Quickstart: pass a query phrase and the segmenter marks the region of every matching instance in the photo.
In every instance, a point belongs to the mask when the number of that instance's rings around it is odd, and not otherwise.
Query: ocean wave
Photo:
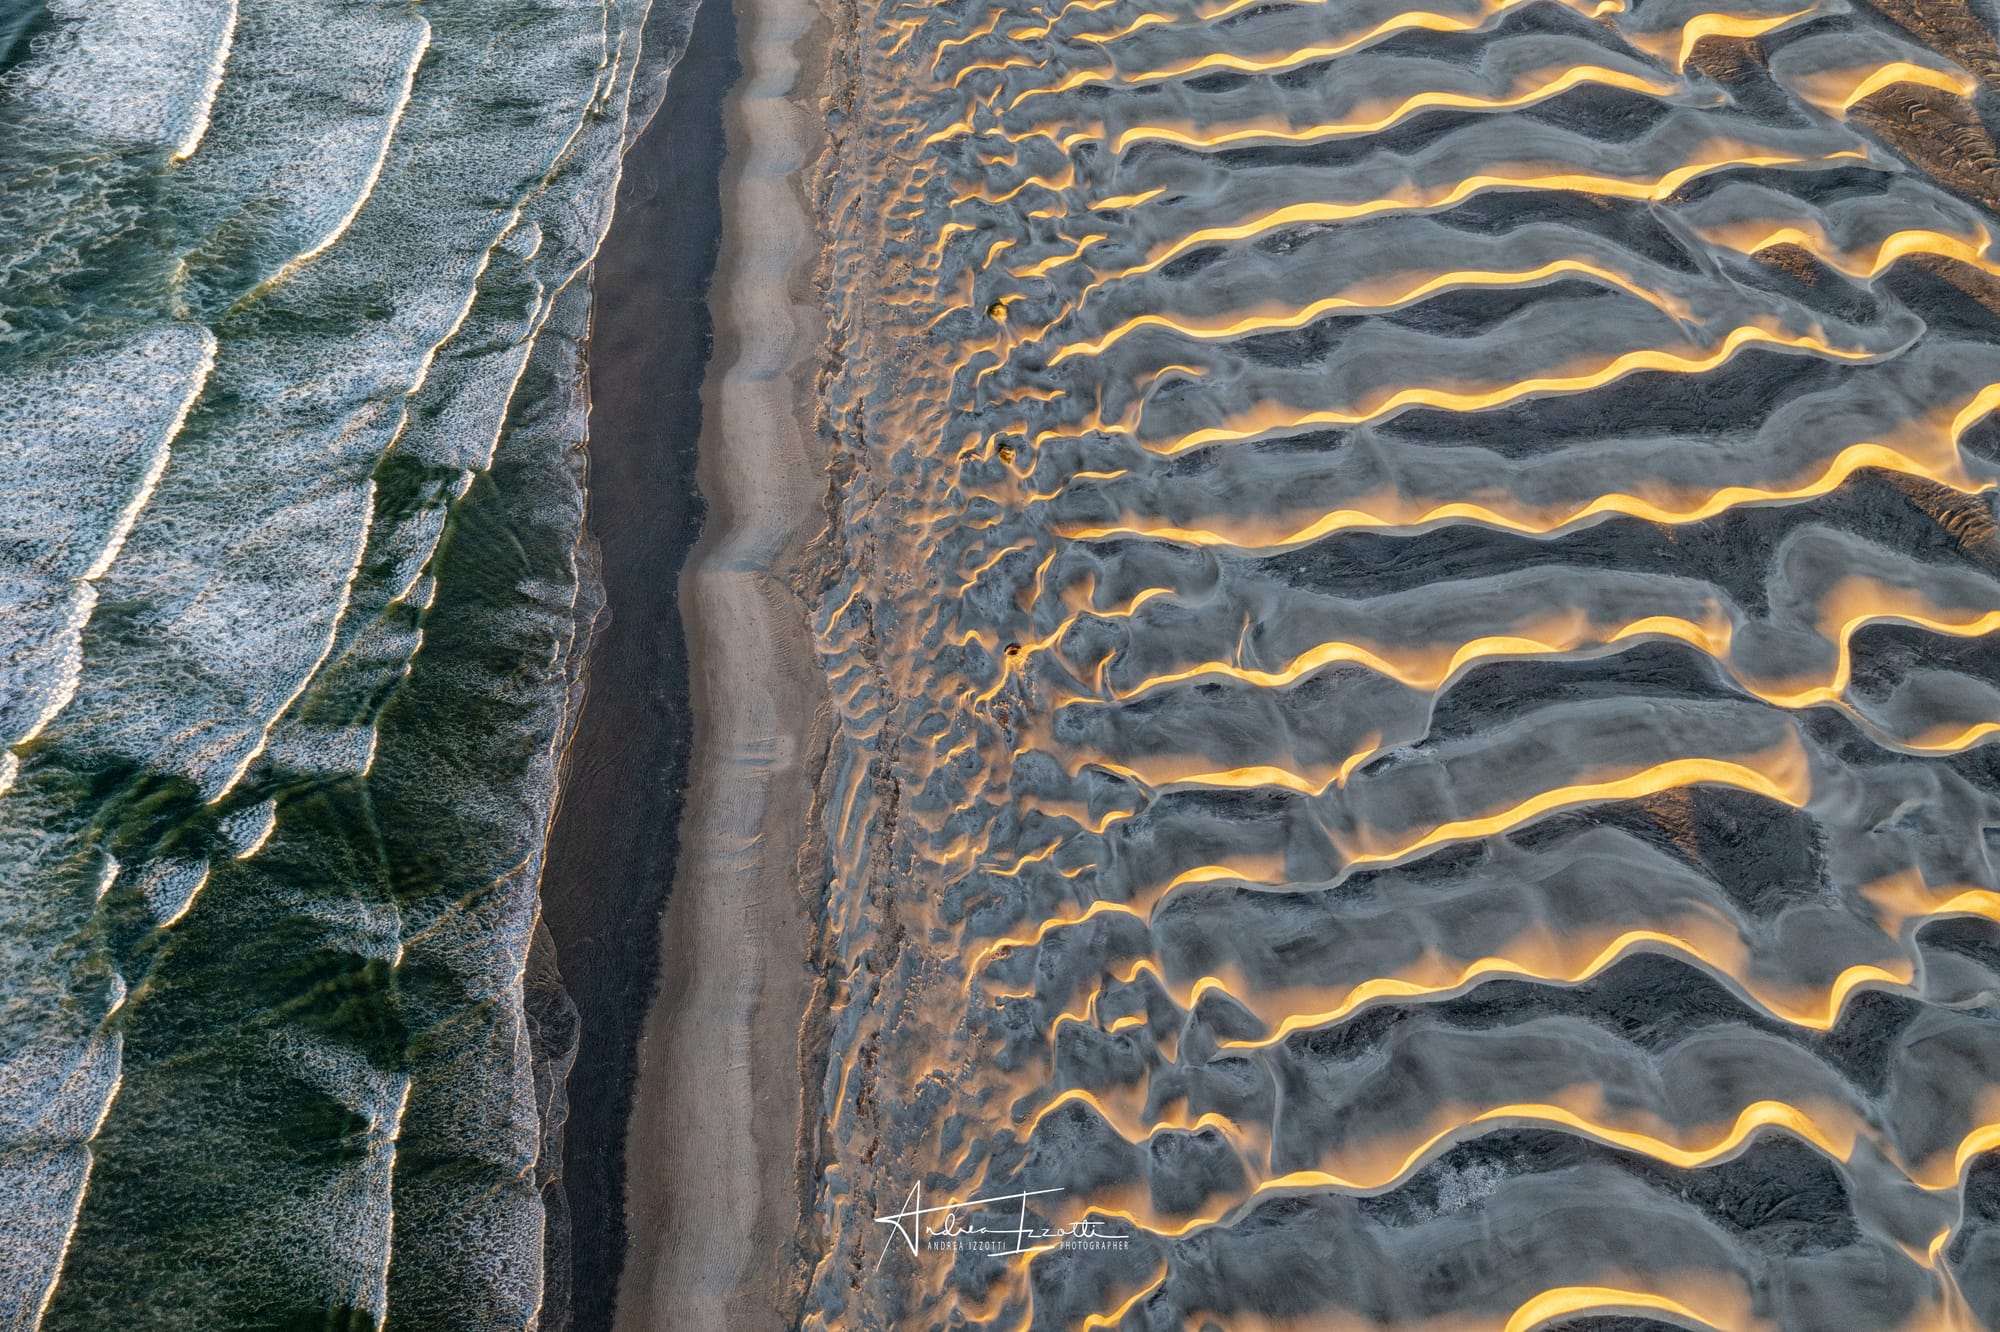
[[[544,1203],[533,1178],[546,1143],[521,991],[575,628],[587,270],[606,225],[632,113],[645,115],[671,52],[640,53],[644,1],[497,0],[444,14],[288,0],[275,5],[57,5],[0,86],[9,260],[0,269],[0,351],[16,393],[0,480],[10,501],[0,715],[9,748],[0,826],[10,885],[0,897],[0,1068],[13,1104],[58,1106],[31,1123],[0,1123],[0,1169],[11,1192],[0,1303],[8,1326],[240,1325],[335,1313],[520,1328],[541,1309]]]

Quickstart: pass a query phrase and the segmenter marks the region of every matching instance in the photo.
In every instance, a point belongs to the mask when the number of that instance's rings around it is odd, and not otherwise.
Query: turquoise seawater
[[[639,51],[647,0],[52,0],[44,6],[0,0],[0,590],[0,1328],[524,1327],[537,1320],[561,1096],[564,1002],[531,952],[540,854],[591,578],[579,541],[589,261],[607,225],[621,150],[656,95],[660,72]]]

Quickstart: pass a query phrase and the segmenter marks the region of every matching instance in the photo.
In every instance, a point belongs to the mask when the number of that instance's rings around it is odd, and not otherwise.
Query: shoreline
[[[801,1029],[824,1003],[809,961],[817,914],[808,899],[814,799],[832,716],[799,584],[808,546],[825,529],[825,471],[814,406],[826,318],[815,280],[820,248],[807,194],[825,131],[818,107],[827,24],[813,0],[737,0],[732,16],[741,75],[723,103],[721,251],[708,306],[715,330],[711,369],[702,386],[697,478],[710,517],[680,578],[679,601],[689,647],[693,750],[677,871],[659,931],[659,986],[643,1019],[628,1131],[625,1223],[628,1242],[612,1325],[637,1330],[668,1326],[759,1329],[798,1321],[811,1268],[800,1241],[810,1167],[804,1112],[809,1089],[802,1074]]]
[[[601,604],[582,654],[580,706],[572,716],[541,885],[541,920],[554,946],[561,986],[577,1010],[577,1043],[566,1089],[558,1197],[551,1199],[545,1332],[608,1329],[625,1252],[626,1146],[644,1014],[659,988],[658,926],[675,872],[693,733],[687,653],[676,584],[705,523],[695,474],[704,382],[715,338],[707,300],[721,242],[722,103],[739,76],[729,0],[704,0],[689,23],[685,8],[656,0],[644,37],[675,55],[661,99],[625,152],[611,225],[595,260],[592,327],[585,353],[590,397],[584,558],[592,567]]]

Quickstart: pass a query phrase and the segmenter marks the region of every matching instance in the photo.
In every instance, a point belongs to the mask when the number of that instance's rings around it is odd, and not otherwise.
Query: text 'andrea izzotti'
[[[1123,1250],[1131,1244],[1131,1235],[1118,1229],[1114,1221],[1090,1217],[1065,1226],[1048,1226],[1028,1213],[1028,1199],[1064,1192],[1056,1188],[1032,1190],[925,1206],[920,1182],[911,1188],[902,1209],[875,1218],[876,1223],[891,1226],[913,1256],[921,1251],[985,1253],[1000,1256],[1037,1252],[1058,1247],[1091,1251]],[[877,1268],[892,1246],[885,1243]]]

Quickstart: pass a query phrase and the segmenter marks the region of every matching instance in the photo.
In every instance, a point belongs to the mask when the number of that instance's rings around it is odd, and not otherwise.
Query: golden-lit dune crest
[[[816,604],[835,727],[820,799],[832,885],[822,933],[832,1050],[821,1085],[811,1326],[829,1329],[1542,1329],[1613,1317],[1694,1329],[1979,1328],[2000,1316],[2000,776],[1999,269],[1983,100],[2000,57],[1978,8],[1790,0],[1045,0],[893,1],[861,11],[827,201],[838,575]],[[922,1233],[904,1213],[916,1189],[952,1224]]]

